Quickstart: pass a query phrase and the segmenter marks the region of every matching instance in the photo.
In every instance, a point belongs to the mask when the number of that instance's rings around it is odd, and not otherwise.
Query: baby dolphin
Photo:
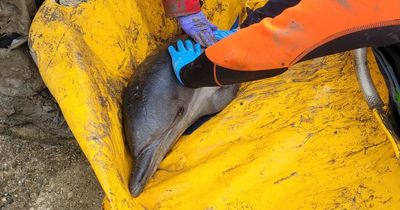
[[[132,195],[136,197],[140,195],[149,179],[154,174],[163,158],[173,146],[186,129],[203,116],[216,113],[225,108],[235,97],[239,87],[238,85],[234,85],[218,87],[209,87],[194,89],[188,88],[179,84],[173,72],[170,55],[168,53],[166,45],[155,54],[146,59],[137,69],[131,79],[125,91],[123,99],[123,118],[125,135],[125,139],[128,145],[134,160],[129,186]]]

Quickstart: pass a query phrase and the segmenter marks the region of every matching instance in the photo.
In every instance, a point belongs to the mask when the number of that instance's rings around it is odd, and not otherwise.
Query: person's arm
[[[302,1],[294,7],[285,10],[282,14],[273,18],[266,18],[261,22],[240,30],[210,47],[193,62],[187,63],[182,68],[175,71],[177,75],[185,86],[194,88],[208,86],[217,86],[256,80],[281,74],[291,66],[301,61],[345,51],[362,47],[377,46],[384,46],[400,42],[400,1],[396,0],[376,1],[352,0],[342,1],[319,0],[317,1]]]
[[[245,20],[239,27],[244,28],[256,23],[260,22],[262,20],[267,17],[273,18],[280,14],[285,10],[298,4],[301,0],[269,0],[264,6],[255,10],[250,12]]]
[[[201,10],[201,8],[199,0],[163,0],[164,9],[167,16],[177,18],[178,21],[184,32],[197,42],[206,47],[215,44],[216,40],[213,34],[213,31],[217,30],[217,27],[209,21],[205,15]]]
[[[201,10],[200,4],[199,0],[163,0],[164,9],[167,16],[172,17],[186,16],[189,15],[200,12]]]

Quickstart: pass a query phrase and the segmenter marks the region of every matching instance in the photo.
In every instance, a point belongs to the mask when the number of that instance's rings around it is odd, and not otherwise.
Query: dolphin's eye
[[[178,116],[182,116],[183,115],[185,110],[184,107],[179,107],[177,114]]]

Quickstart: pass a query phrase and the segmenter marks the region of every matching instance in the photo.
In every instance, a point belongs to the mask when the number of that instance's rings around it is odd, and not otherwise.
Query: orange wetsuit
[[[203,54],[193,62],[185,66],[181,72],[181,78],[184,84],[189,87],[195,87],[214,86],[237,83],[271,77],[283,73],[290,66],[301,61],[361,47],[376,46],[384,46],[400,42],[400,0],[301,0],[275,17],[266,17],[259,22],[242,29],[205,50]]]

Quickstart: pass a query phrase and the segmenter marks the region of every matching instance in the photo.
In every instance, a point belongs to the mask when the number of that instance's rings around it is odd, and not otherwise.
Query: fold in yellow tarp
[[[328,209],[400,209],[400,165],[395,159],[390,143],[369,110],[358,87],[354,71],[353,55],[348,53],[317,59],[299,64],[281,76],[243,85],[236,99],[222,112],[202,126],[192,134],[181,139],[162,163],[159,169],[140,197],[135,199],[130,196],[127,185],[131,167],[131,159],[125,146],[121,126],[121,94],[125,85],[139,63],[157,47],[178,32],[177,24],[164,16],[161,1],[125,0],[91,0],[76,7],[63,7],[49,0],[41,8],[32,24],[30,40],[43,79],[58,102],[73,133],[91,164],[106,195],[104,207],[108,209]],[[244,1],[207,0],[203,8],[213,22],[226,30],[243,10]],[[383,79],[379,75],[374,59],[369,57],[379,91],[387,98]]]

